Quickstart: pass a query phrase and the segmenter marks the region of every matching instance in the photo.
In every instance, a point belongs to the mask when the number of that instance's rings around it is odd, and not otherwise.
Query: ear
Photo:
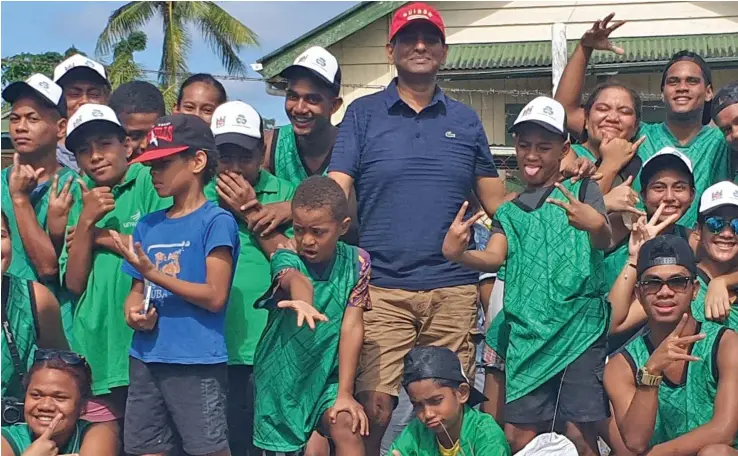
[[[197,174],[201,172],[206,168],[208,161],[207,153],[202,150],[197,150],[194,157],[191,159],[193,173]]]
[[[130,137],[126,136],[123,144],[125,151],[125,155],[127,160],[130,160],[131,157],[133,152],[133,148],[132,141]]]
[[[388,58],[390,63],[394,63],[394,47],[391,42],[387,44],[386,44],[385,48],[387,53]]]
[[[712,85],[707,85],[706,87],[705,98],[706,102],[708,102],[712,100],[714,96],[713,88]]]
[[[57,122],[57,126],[58,130],[57,135],[57,140],[60,141],[66,138],[66,133],[68,120],[67,119],[62,117]]]
[[[340,97],[336,97],[334,101],[333,100],[333,105],[331,109],[331,116],[333,115],[342,107],[343,103],[343,99]]]
[[[459,387],[457,391],[454,393],[456,394],[459,401],[459,402],[463,403],[467,403],[469,399],[470,395],[471,389],[470,385],[466,383],[462,383]]]
[[[693,287],[692,300],[696,299],[699,293],[699,292],[701,285],[699,281],[695,278],[693,281]]]
[[[345,235],[348,231],[350,227],[351,223],[351,219],[350,217],[346,217],[341,223],[339,228],[340,236],[341,236]]]
[[[567,139],[564,143],[562,149],[560,157],[562,159],[567,156],[571,147],[570,140]]]

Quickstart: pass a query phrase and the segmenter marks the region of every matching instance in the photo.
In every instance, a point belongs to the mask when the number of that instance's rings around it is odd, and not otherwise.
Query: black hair
[[[642,100],[639,94],[632,88],[616,80],[610,80],[596,86],[584,104],[585,115],[588,116],[592,108],[602,91],[612,88],[618,88],[627,91],[633,101],[636,119],[636,124],[640,121],[642,113]]]
[[[316,86],[324,88],[335,98],[339,97],[341,86],[341,79],[342,79],[340,66],[338,67],[334,83],[330,84],[325,80],[319,77],[313,72],[306,68],[297,66],[292,68],[291,68],[285,73],[283,73],[288,81],[294,81],[300,79],[308,79]]]
[[[41,361],[34,362],[24,379],[24,386],[27,391],[31,379],[35,373],[44,368],[60,370],[65,372],[74,378],[76,382],[83,402],[92,396],[91,383],[92,385],[92,374],[89,365],[85,362],[78,364],[70,364],[57,357],[54,357]]]
[[[224,104],[227,100],[227,95],[224,86],[210,74],[204,73],[199,73],[189,76],[182,84],[177,99],[176,106],[180,107],[185,89],[191,85],[197,83],[203,83],[212,86],[218,93],[218,104]]]
[[[113,110],[118,118],[123,114],[150,113],[157,113],[159,117],[165,116],[166,112],[164,99],[159,89],[151,83],[144,81],[133,81],[120,85],[112,94],[108,102],[108,106]]]
[[[325,208],[328,207],[335,221],[341,222],[349,215],[348,200],[343,190],[340,185],[330,178],[325,176],[311,176],[299,185],[294,195],[292,202],[292,209],[298,208],[306,208],[312,210]]]
[[[698,65],[702,73],[705,86],[712,85],[711,69],[704,59],[698,54],[687,50],[683,50],[674,54],[665,67],[662,73],[661,86],[660,85],[662,92],[665,85],[666,77],[669,69],[675,64],[681,61],[690,61]]]
[[[193,158],[196,154],[197,150],[203,150],[207,157],[207,163],[202,173],[202,182],[204,186],[211,181],[216,176],[219,159],[219,155],[217,150],[211,150],[201,149],[189,148],[179,154],[183,159],[188,159]]]
[[[452,380],[444,379],[433,378],[434,383],[439,387],[442,388],[442,387],[446,387],[450,388],[457,391],[462,384],[462,382]]]

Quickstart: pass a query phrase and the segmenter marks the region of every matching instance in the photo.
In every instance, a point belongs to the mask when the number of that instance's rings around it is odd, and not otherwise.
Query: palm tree
[[[107,67],[108,79],[113,89],[117,88],[120,85],[134,80],[139,79],[143,76],[143,68],[134,61],[133,53],[142,51],[146,49],[147,41],[147,36],[142,32],[138,31],[130,34],[128,37],[121,40],[114,46],[112,62]]]
[[[246,67],[237,55],[242,46],[258,45],[258,38],[256,34],[213,2],[209,1],[133,1],[112,12],[105,28],[98,39],[96,50],[97,55],[109,54],[115,43],[127,37],[131,33],[139,30],[157,14],[161,17],[164,37],[160,67],[159,82],[166,87],[178,86],[178,76],[187,72],[187,57],[192,41],[191,35],[188,25],[194,25],[211,48],[220,58],[223,65],[228,73],[234,75],[246,75]]]

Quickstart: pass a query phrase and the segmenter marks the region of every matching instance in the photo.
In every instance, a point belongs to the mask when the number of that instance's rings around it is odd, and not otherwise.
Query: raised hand
[[[673,214],[661,222],[657,222],[667,204],[662,203],[648,222],[646,222],[645,215],[638,219],[631,229],[631,234],[629,240],[629,254],[632,259],[637,259],[639,251],[645,242],[654,238],[663,232],[667,227],[676,222],[679,218],[679,214]]]
[[[482,210],[478,212],[465,221],[463,219],[469,206],[468,201],[465,201],[462,205],[451,225],[444,239],[442,250],[443,256],[449,260],[454,261],[460,257],[468,247],[469,242],[471,238],[473,224],[485,214]]]
[[[638,194],[631,187],[633,180],[633,176],[629,176],[623,183],[614,188],[608,193],[604,197],[605,204],[608,212],[628,212],[640,217],[646,215],[644,211],[639,210],[635,207],[639,200]]]
[[[28,195],[38,185],[38,181],[44,171],[44,168],[34,169],[31,165],[20,164],[20,155],[16,152],[13,156],[13,166],[10,172],[8,185],[8,189],[11,196],[15,197]]]
[[[253,188],[240,174],[228,171],[219,174],[216,181],[216,191],[222,201],[231,212],[238,214],[242,212],[242,207],[256,198],[256,194]]]
[[[145,277],[156,269],[144,251],[140,243],[133,244],[133,237],[130,238],[129,246],[126,246],[121,238],[120,234],[114,231],[110,231],[110,234],[116,247],[126,261]]]
[[[645,365],[651,375],[661,375],[670,364],[677,361],[700,361],[700,358],[690,355],[689,350],[690,346],[696,342],[705,338],[705,333],[688,336],[682,336],[689,318],[685,313],[674,330],[652,353],[648,359]]]
[[[567,198],[568,202],[548,198],[547,202],[558,206],[565,210],[568,218],[569,224],[577,229],[590,232],[599,228],[602,222],[603,215],[598,212],[590,205],[582,202],[562,185],[558,183],[553,184],[561,191],[563,195]]]
[[[22,454],[22,456],[56,456],[60,453],[57,444],[52,439],[56,429],[63,416],[60,412],[52,420],[48,426],[44,431]]]
[[[108,213],[115,209],[115,200],[110,188],[106,186],[97,187],[91,190],[87,186],[80,178],[78,182],[80,186],[82,193],[83,208],[80,217],[81,220],[86,220],[92,225],[98,222]]]
[[[601,179],[602,175],[598,173],[596,165],[589,159],[582,157],[577,157],[575,160],[566,166],[562,166],[560,170],[563,179],[570,178],[572,183],[584,178],[589,178],[592,180],[597,180]]]
[[[723,322],[728,318],[732,308],[730,296],[726,282],[720,277],[716,277],[711,280],[707,288],[705,300],[705,315],[708,320]]]
[[[602,158],[602,164],[616,170],[620,170],[632,160],[641,144],[646,140],[646,136],[641,137],[633,143],[623,138],[616,138],[606,134],[603,138],[599,148]]]
[[[297,315],[297,326],[302,327],[305,320],[312,331],[316,326],[316,322],[320,321],[327,322],[328,318],[319,312],[311,305],[304,301],[298,300],[286,300],[278,302],[277,307],[284,309],[293,309]]]
[[[352,418],[352,433],[356,433],[358,429],[361,436],[369,436],[369,421],[364,409],[350,394],[343,393],[339,393],[335,403],[329,410],[329,419],[332,425],[336,423],[337,415],[341,412],[348,412]]]
[[[610,42],[609,37],[612,32],[623,25],[626,21],[615,21],[611,26],[609,23],[616,13],[610,13],[603,21],[597,20],[590,29],[585,32],[580,41],[581,47],[597,50],[610,51],[620,55],[625,54],[622,48],[615,46]]]

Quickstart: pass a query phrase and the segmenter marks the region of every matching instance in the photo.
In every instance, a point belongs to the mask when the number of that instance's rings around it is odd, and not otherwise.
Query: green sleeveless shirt
[[[707,289],[711,280],[707,273],[698,267],[697,272],[697,278],[700,284],[700,286],[697,297],[692,301],[691,308],[694,318],[699,322],[704,322],[708,321],[705,314],[705,300],[707,293]],[[723,322],[712,322],[729,328],[735,331],[738,331],[738,303],[733,303],[727,320]]]
[[[256,348],[254,364],[255,401],[254,444],[261,449],[278,452],[297,451],[305,446],[311,434],[317,427],[324,412],[335,403],[338,390],[338,358],[339,338],[343,316],[351,293],[359,279],[358,248],[339,242],[336,249],[333,265],[320,276],[311,271],[299,256],[293,252],[279,249],[271,259],[273,287],[257,305],[269,307],[269,316],[261,339]],[[299,329],[296,324],[296,315],[293,311],[276,308],[275,286],[281,273],[288,269],[295,269],[310,279],[314,287],[314,307],[328,318],[328,322],[318,322],[314,331],[305,324]]]
[[[2,436],[6,439],[16,456],[20,456],[30,447],[34,440],[30,427],[25,423],[20,423],[2,428]],[[75,425],[75,430],[66,446],[58,449],[60,455],[74,454],[79,453],[85,433],[92,423],[79,419]]]
[[[38,331],[36,322],[35,295],[32,281],[18,278],[5,273],[2,277],[2,292],[3,312],[7,317],[9,328],[17,348],[22,368],[27,371],[33,361],[33,354],[36,348],[36,344]],[[24,388],[21,382],[20,373],[16,371],[9,346],[3,333],[2,340],[2,369],[1,373],[2,385],[2,397],[12,397],[22,401],[24,397]]]
[[[592,248],[588,234],[569,225],[565,210],[542,199],[538,208],[527,207],[516,199],[500,206],[495,216],[502,226],[508,242],[503,313],[509,330],[509,345],[505,356],[506,364],[507,402],[511,402],[529,393],[563,370],[593,344],[605,332],[609,318],[609,311],[604,301],[603,252]],[[583,199],[583,180],[573,184],[567,180],[563,184],[568,190]],[[558,189],[552,187],[548,197],[563,201],[569,201]]]
[[[273,174],[277,177],[287,181],[297,186],[309,177],[308,173],[299,155],[297,147],[295,134],[291,124],[277,128],[274,133],[276,141],[272,146],[272,150]],[[327,164],[326,162],[321,175],[327,175]]]
[[[717,387],[717,355],[718,345],[722,335],[727,328],[710,322],[700,323],[697,332],[705,333],[705,339],[695,342],[691,354],[701,359],[701,361],[687,363],[687,371],[681,384],[674,384],[665,378],[659,388],[659,401],[654,432],[650,442],[652,446],[672,440],[705,424],[712,418]],[[623,354],[635,373],[644,366],[654,349],[647,334],[636,339],[627,345]]]

